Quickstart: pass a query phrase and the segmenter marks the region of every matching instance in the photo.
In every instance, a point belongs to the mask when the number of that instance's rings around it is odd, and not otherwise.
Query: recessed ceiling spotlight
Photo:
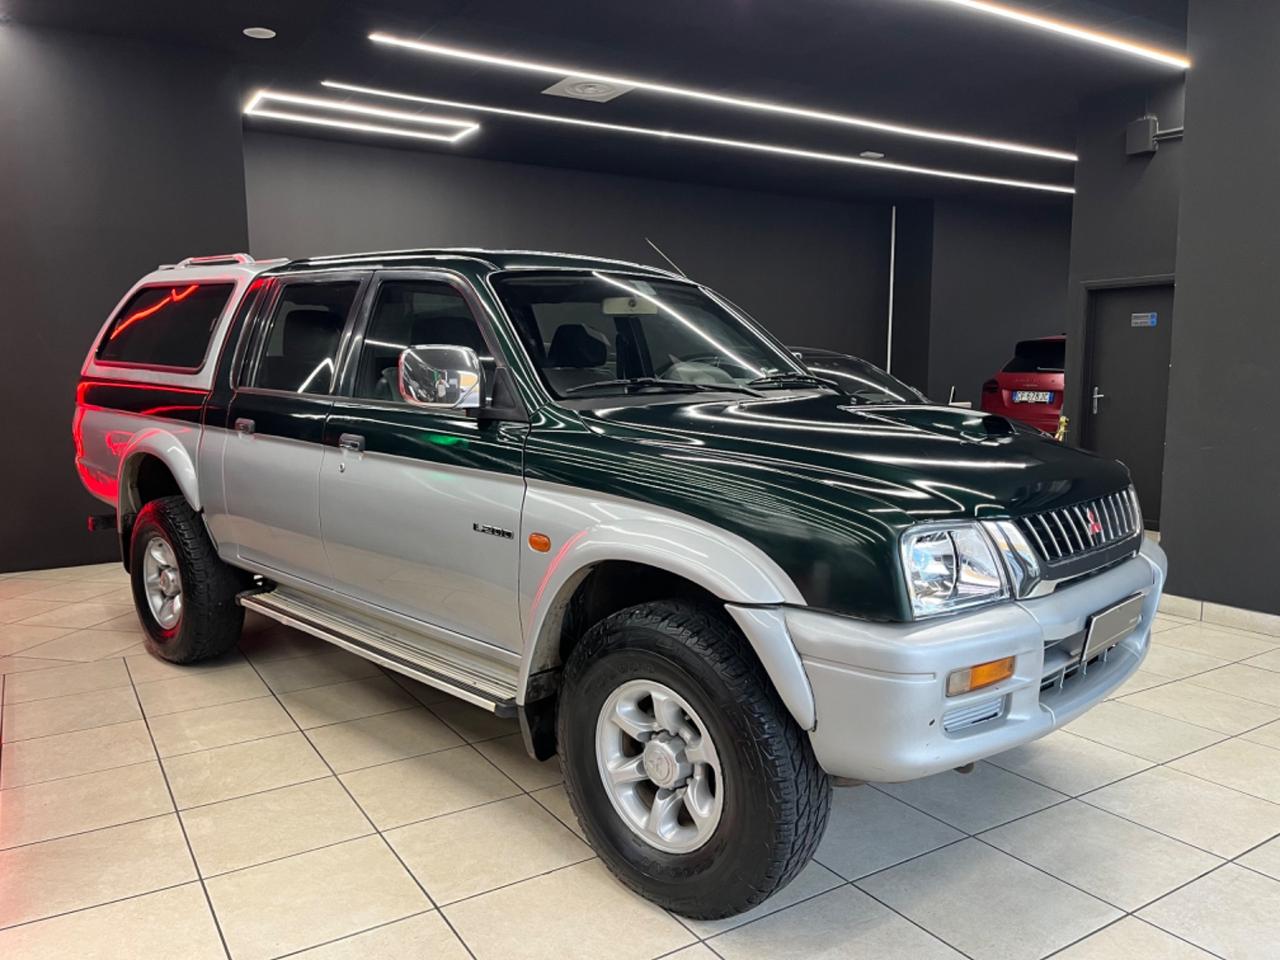
[[[608,102],[634,88],[625,85],[586,78],[569,76],[543,90],[542,93],[550,95],[599,102]]]
[[[256,91],[244,109],[243,115],[407,138],[441,141],[455,143],[479,129],[479,124],[473,121],[392,110],[344,101],[298,95],[262,89]],[[273,102],[323,111],[330,111],[393,121],[411,126],[393,126],[298,112],[273,106]],[[447,133],[421,129],[435,127],[454,128]]]
[[[809,120],[876,130],[885,133],[951,143],[956,145],[1016,153],[1069,162],[1078,160],[1074,153],[1031,145],[967,135],[753,99],[720,95],[706,91],[617,76],[561,65],[550,64],[494,55],[478,51],[399,37],[375,31],[368,39],[380,44],[410,50],[420,54],[456,59],[501,68],[597,82],[664,95],[704,101],[727,107],[792,116]]]
[[[1114,50],[1183,70],[1190,69],[1191,63],[1189,59],[1179,54],[1142,45],[1111,35],[1025,12],[1017,9],[984,0],[933,0],[963,7],[976,12],[998,17],[1027,26],[1052,32],[1084,42],[1107,47]]]
[[[883,160],[886,155],[882,152],[871,150],[864,150],[859,153],[859,157],[870,160],[876,161]]]
[[[250,38],[262,40],[275,38],[277,34],[275,30],[265,27],[249,27],[242,30],[243,35]]]
[[[486,113],[516,118],[655,138],[664,140],[689,142],[795,158],[824,161],[941,178],[1065,194],[1075,194],[1071,185],[1012,179],[863,158],[857,156],[816,151],[757,141],[740,140],[660,129],[609,123],[559,115],[539,113],[435,98],[329,80],[323,80],[323,86],[353,93],[481,113]]]

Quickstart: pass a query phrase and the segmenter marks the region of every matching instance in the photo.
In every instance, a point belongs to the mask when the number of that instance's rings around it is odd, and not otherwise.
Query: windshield
[[[548,388],[558,397],[585,397],[647,392],[659,393],[714,389],[746,392],[802,386],[821,386],[781,348],[775,346],[744,320],[694,284],[597,272],[558,272],[509,274],[495,279],[494,287]]]
[[[855,356],[817,351],[812,352],[801,349],[796,351],[809,370],[818,375],[835,382],[850,395],[867,403],[897,404],[902,403],[913,404],[930,402],[922,393],[872,364]]]
[[[1014,357],[1002,370],[1007,373],[1063,373],[1065,366],[1065,341],[1060,339],[1020,341],[1016,344]]]

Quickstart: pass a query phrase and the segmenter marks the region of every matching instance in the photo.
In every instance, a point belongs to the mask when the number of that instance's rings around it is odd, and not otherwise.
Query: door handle
[[[1100,392],[1096,385],[1093,389],[1091,397],[1092,405],[1092,414],[1097,415],[1099,411],[1098,402],[1100,399],[1104,399],[1106,395]]]
[[[255,421],[252,419],[242,417],[234,419],[234,427],[237,433],[248,435],[253,434],[255,430]]]
[[[365,443],[364,437],[360,435],[348,433],[344,433],[339,436],[338,444],[339,448],[343,450],[355,452],[363,452]]]

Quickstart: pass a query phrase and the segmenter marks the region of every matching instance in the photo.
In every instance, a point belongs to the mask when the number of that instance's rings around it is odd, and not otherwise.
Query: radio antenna
[[[687,276],[681,268],[657,246],[658,245],[646,236],[644,241],[660,256],[681,276],[687,278]]]

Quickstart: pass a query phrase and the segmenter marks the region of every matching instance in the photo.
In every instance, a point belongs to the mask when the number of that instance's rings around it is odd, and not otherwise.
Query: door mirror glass
[[[398,363],[398,380],[401,399],[414,406],[437,409],[476,409],[481,406],[483,393],[483,375],[479,358],[473,349],[464,346],[431,344],[409,347],[400,353]]]

